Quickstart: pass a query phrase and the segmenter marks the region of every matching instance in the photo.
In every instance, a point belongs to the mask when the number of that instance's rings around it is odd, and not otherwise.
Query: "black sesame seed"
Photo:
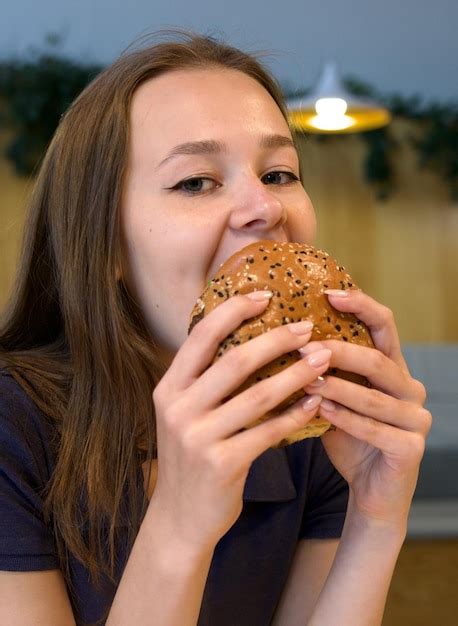
[[[335,328],[337,331],[341,331],[341,327],[338,323],[337,325],[336,323]]]
[[[267,260],[267,258],[269,257],[265,256],[264,255],[263,260]]]
[[[304,308],[307,308],[308,304],[309,303],[305,302],[303,304]]]
[[[280,303],[279,306],[281,309],[284,309],[284,307],[283,303]]]
[[[220,292],[218,292],[218,296],[220,297],[224,297],[224,293]]]
[[[358,336],[359,334],[359,333],[357,330],[353,332],[352,336]]]
[[[234,296],[235,295],[239,294],[239,290],[237,290],[234,292]]]
[[[251,256],[249,257],[247,257],[247,261],[251,264],[255,263],[254,262],[254,258]]]
[[[295,282],[297,284],[301,284],[302,281],[300,279],[296,279]]]
[[[330,323],[331,321],[331,319],[328,315],[327,317],[327,322]]]
[[[249,276],[247,276],[247,280],[251,282],[254,280]]]
[[[288,310],[291,311],[295,311],[295,308],[293,307],[288,307]]]
[[[260,381],[263,379],[261,377],[257,376],[256,379],[256,381]]]
[[[282,264],[278,262],[275,264],[277,267],[282,267]]]
[[[288,271],[287,270],[287,275],[291,277],[292,277],[292,273]]]
[[[347,343],[348,339],[348,338],[344,336],[342,336],[343,341],[346,341]]]
[[[282,365],[286,364],[288,362],[285,360],[283,360],[279,363]]]

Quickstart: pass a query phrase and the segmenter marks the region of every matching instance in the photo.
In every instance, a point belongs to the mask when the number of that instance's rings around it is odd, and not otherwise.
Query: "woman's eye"
[[[268,182],[271,184],[287,184],[294,181],[298,181],[300,179],[296,175],[291,172],[285,171],[274,171],[270,172],[263,177],[265,180],[267,177],[271,177],[271,180]],[[285,176],[290,178],[282,183],[279,181],[280,176]]]
[[[212,179],[204,177],[196,177],[181,181],[175,186],[172,188],[177,190],[192,194],[204,193],[206,191],[210,191],[207,184],[207,188],[203,188],[203,181],[206,181],[208,183],[215,183]]]

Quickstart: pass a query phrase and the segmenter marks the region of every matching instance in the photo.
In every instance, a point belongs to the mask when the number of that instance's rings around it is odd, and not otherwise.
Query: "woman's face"
[[[288,126],[274,100],[258,82],[239,71],[223,69],[172,71],[143,83],[134,94],[131,107],[131,128],[127,174],[121,210],[123,261],[122,276],[130,292],[140,304],[151,335],[168,365],[186,338],[190,313],[196,300],[220,265],[237,250],[257,240],[293,241],[313,244],[316,230],[315,214],[310,199],[299,181],[299,161]]]

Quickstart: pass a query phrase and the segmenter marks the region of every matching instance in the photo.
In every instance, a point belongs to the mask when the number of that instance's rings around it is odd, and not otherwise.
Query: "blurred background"
[[[362,0],[324,0],[320,3],[231,0],[231,4],[200,0],[112,2],[114,0],[44,1],[17,0],[2,7],[0,39],[0,310],[5,304],[14,278],[28,198],[39,162],[62,113],[90,79],[135,40],[158,29],[177,26],[217,36],[250,52],[267,51],[264,63],[274,72],[290,102],[315,97],[326,62],[335,61],[342,80],[340,87],[356,99],[365,98],[388,111],[389,122],[378,128],[348,132],[297,128],[304,184],[318,215],[318,244],[338,259],[364,291],[394,310],[404,354],[413,375],[424,383],[428,392],[427,406],[434,418],[409,521],[409,533],[398,560],[382,626],[450,626],[458,624],[456,585],[458,581],[458,85],[458,3],[454,0],[410,0],[369,3]]]

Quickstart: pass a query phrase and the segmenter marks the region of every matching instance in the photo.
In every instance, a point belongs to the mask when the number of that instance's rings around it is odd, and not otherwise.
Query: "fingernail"
[[[314,352],[316,352],[323,349],[323,347],[324,347],[322,343],[313,341],[302,347],[298,349],[298,350],[303,358],[304,357]]]
[[[328,289],[327,289],[323,292],[328,295],[332,295],[338,297],[348,297],[349,295],[349,290]]]
[[[322,399],[322,396],[318,395],[312,395],[307,397],[307,399],[302,402],[302,407],[307,411],[311,410],[317,407],[320,403]]]
[[[302,335],[310,332],[313,328],[313,322],[307,321],[298,322],[289,324],[287,324],[288,330],[292,333],[296,335]]]
[[[250,299],[256,301],[265,301],[266,299],[270,299],[273,295],[273,291],[256,291],[245,295]]]
[[[309,387],[319,387],[323,386],[326,382],[326,381],[322,376],[318,376],[315,380],[307,385]]]
[[[330,411],[334,411],[336,408],[336,407],[335,403],[327,399],[325,399],[321,401],[321,407],[322,407],[326,410]]]
[[[330,357],[332,353],[330,349],[323,349],[308,355],[305,357],[307,361],[312,367],[316,368],[320,367],[330,360]]]

